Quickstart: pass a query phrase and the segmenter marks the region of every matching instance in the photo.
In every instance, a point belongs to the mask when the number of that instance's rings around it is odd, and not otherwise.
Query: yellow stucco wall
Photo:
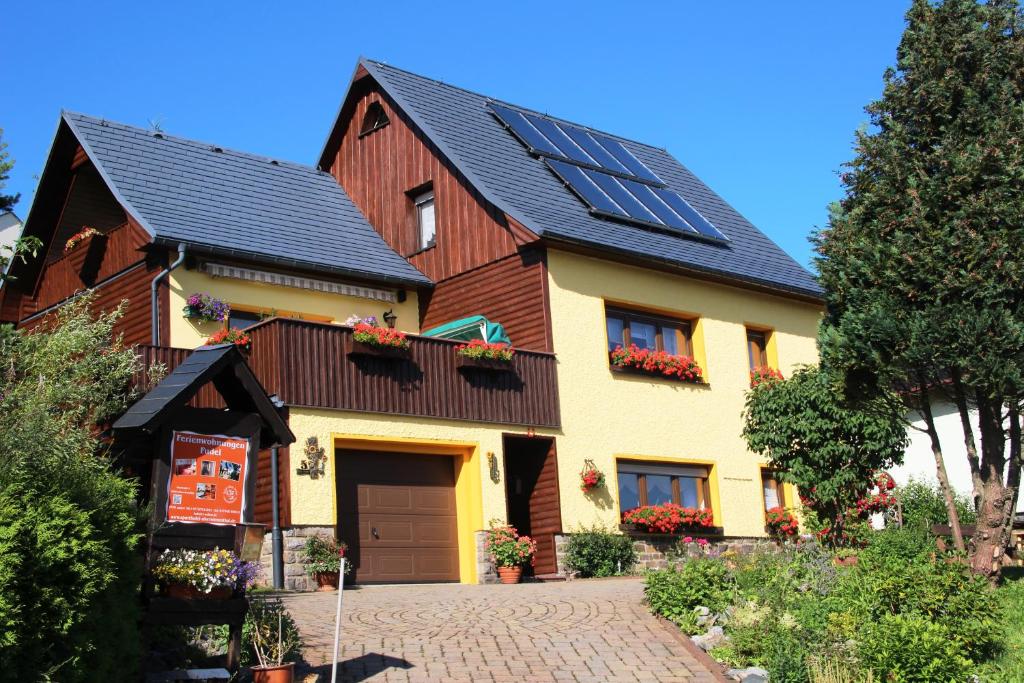
[[[769,356],[788,377],[796,364],[817,362],[816,331],[821,311],[819,307],[779,297],[551,250],[548,256],[551,315],[561,401],[562,436],[558,440],[559,475],[564,527],[568,532],[581,525],[618,524],[617,458],[641,459],[712,464],[711,487],[717,522],[728,535],[764,535],[759,459],[747,450],[741,435],[743,403],[749,384],[746,326],[772,329]],[[708,387],[609,371],[605,322],[605,300],[700,317],[694,337],[695,355],[704,368]],[[587,496],[579,490],[579,474],[587,458],[606,474],[607,488]]]
[[[291,408],[288,422],[297,439],[290,451],[291,520],[293,525],[332,525],[336,523],[336,498],[334,445],[351,447],[359,444],[370,450],[393,450],[431,453],[461,457],[464,469],[472,466],[474,471],[458,471],[456,483],[456,501],[459,519],[460,573],[463,583],[476,583],[475,532],[487,527],[489,520],[506,520],[505,487],[503,473],[499,482],[492,481],[489,471],[487,453],[496,454],[499,472],[503,472],[502,434],[525,434],[523,429],[504,426],[398,416],[300,408]],[[306,439],[314,435],[327,454],[326,476],[315,480],[295,473]],[[537,435],[555,435],[551,430],[537,430]]]
[[[221,323],[196,322],[181,315],[186,299],[195,292],[208,293],[233,305],[262,310],[276,310],[327,318],[341,323],[353,314],[362,317],[373,315],[380,319],[383,313],[391,307],[397,316],[396,328],[411,333],[419,333],[419,317],[416,291],[407,290],[407,299],[400,304],[297,288],[265,284],[224,277],[215,278],[201,271],[180,268],[170,273],[170,345],[181,348],[194,348],[203,344],[208,336],[221,327]]]

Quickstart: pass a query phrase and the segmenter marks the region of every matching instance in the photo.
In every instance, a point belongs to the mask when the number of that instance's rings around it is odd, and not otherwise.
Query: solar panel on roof
[[[620,142],[612,138],[534,114],[521,112],[490,101],[491,110],[533,154],[543,156],[548,167],[585,203],[597,214],[673,232],[703,237],[718,241],[728,241],[727,237],[676,192],[667,188],[663,181]]]
[[[594,209],[604,212],[624,217],[629,215],[607,196],[591,179],[586,176],[583,170],[577,166],[553,159],[547,159],[546,164],[579,196]]]
[[[491,103],[491,108],[501,119],[531,150],[559,156],[565,156],[536,129],[529,122],[521,113],[503,106]]]
[[[701,234],[712,239],[728,241],[728,238],[697,211],[682,197],[678,193],[661,188],[656,188],[655,191],[672,209],[678,213]]]

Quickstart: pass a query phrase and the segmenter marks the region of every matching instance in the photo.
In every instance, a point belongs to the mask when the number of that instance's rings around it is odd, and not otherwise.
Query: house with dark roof
[[[349,544],[357,582],[486,581],[495,575],[481,546],[489,520],[506,521],[537,540],[533,573],[544,578],[565,574],[557,550],[566,533],[595,525],[623,528],[647,545],[649,557],[671,539],[649,534],[635,511],[669,503],[698,511],[690,536],[763,537],[765,509],[795,504],[795,496],[746,447],[741,435],[743,399],[754,374],[816,361],[815,331],[822,309],[821,292],[813,276],[665,150],[365,59],[360,60],[314,167],[297,164],[64,111],[24,230],[47,245],[38,259],[15,265],[14,279],[0,291],[0,319],[32,328],[88,288],[101,310],[128,301],[118,329],[143,357],[175,364],[217,332],[243,330],[254,375],[283,403],[297,443],[282,453],[280,511],[287,537],[334,534]],[[492,342],[511,342],[511,360],[475,358]],[[379,347],[391,327],[404,335],[403,348]],[[256,508],[269,518],[270,496],[264,485]],[[288,575],[288,587],[306,587],[304,577]]]

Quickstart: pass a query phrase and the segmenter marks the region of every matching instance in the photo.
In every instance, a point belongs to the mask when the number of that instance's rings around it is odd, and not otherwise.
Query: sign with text
[[[173,431],[171,445],[171,466],[168,488],[166,520],[170,522],[186,522],[231,525],[241,523],[245,499],[246,468],[249,446],[249,439],[220,435],[209,435],[186,431]]]

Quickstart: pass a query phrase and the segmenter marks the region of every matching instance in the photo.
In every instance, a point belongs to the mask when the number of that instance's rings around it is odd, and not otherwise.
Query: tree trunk
[[[982,482],[980,474],[980,465],[973,428],[971,424],[968,404],[962,381],[962,376],[958,368],[949,368],[952,381],[954,400],[960,415],[966,450],[972,477],[973,492],[972,503],[977,507],[981,494]]]
[[[1005,553],[1004,530],[1012,513],[1009,509],[1012,498],[1012,492],[1003,481],[1006,464],[1005,452],[1006,438],[1003,428],[1001,400],[984,397],[979,394],[977,400],[979,423],[981,434],[981,452],[980,473],[982,481],[982,494],[979,504],[976,530],[972,540],[971,565],[974,571],[993,580],[998,579],[1002,558]]]
[[[1010,453],[1007,476],[1007,486],[1011,490],[1008,519],[1003,531],[1002,546],[1009,549],[1012,536],[1013,525],[1016,513],[1016,508],[1019,497],[1021,473],[1024,466],[1024,453],[1022,453],[1020,413],[1017,405],[1011,405],[1008,416],[1010,423],[1009,429],[1010,441]]]
[[[927,433],[929,437],[933,454],[936,462],[937,479],[946,504],[948,520],[952,531],[954,546],[959,552],[966,550],[954,497],[948,479],[941,448],[941,444],[936,429],[927,385],[923,373],[919,373],[918,378],[920,397],[920,411],[925,420]]]

